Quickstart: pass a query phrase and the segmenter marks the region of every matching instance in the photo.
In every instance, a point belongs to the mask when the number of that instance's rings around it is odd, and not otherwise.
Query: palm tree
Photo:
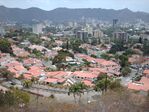
[[[93,88],[97,91],[98,91],[102,92],[100,93],[107,92],[108,89],[112,89],[112,90],[121,88],[122,87],[119,80],[109,77],[105,74],[102,75],[98,77],[96,82],[95,83],[95,88]]]
[[[77,83],[73,85],[69,88],[69,92],[68,95],[73,94],[75,102],[76,103],[77,103],[76,96],[79,96],[79,103],[81,99],[81,94],[84,94],[84,90],[88,89],[87,88],[87,87],[84,83],[80,82],[78,83]]]
[[[101,75],[98,77],[96,82],[95,83],[95,90],[97,91],[104,92],[105,91],[106,92],[109,85],[110,85],[111,81],[111,79],[106,75],[108,74],[105,74]]]

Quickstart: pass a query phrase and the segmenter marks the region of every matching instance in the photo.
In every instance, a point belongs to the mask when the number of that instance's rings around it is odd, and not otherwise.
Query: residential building
[[[93,33],[93,37],[98,38],[105,36],[104,35],[102,31],[100,30],[94,30]]]
[[[6,34],[4,33],[6,33],[4,28],[0,26],[0,35],[2,36]]]
[[[121,32],[114,32],[113,34],[113,38],[114,42],[123,42],[121,43],[126,42],[128,41],[128,34],[124,32],[120,31]]]
[[[88,32],[84,31],[78,31],[76,35],[76,37],[83,41],[84,42],[86,42],[88,37]]]
[[[43,32],[43,28],[44,28],[43,24],[34,24],[32,28],[33,32],[33,33],[38,34],[44,33]]]

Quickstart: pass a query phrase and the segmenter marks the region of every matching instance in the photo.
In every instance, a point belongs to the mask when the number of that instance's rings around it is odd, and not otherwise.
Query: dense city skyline
[[[74,8],[97,8],[114,9],[119,9],[128,8],[134,11],[142,11],[149,12],[149,8],[147,4],[149,4],[149,1],[147,0],[137,1],[139,0],[103,0],[105,1],[97,0],[65,0],[33,0],[4,0],[0,0],[0,5],[3,5],[7,7],[16,8],[22,8],[24,9],[32,7],[37,7],[46,10],[50,10],[61,7]]]

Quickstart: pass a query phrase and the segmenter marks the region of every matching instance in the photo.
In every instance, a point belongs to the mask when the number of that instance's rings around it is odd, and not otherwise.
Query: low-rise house
[[[99,74],[106,74],[108,72],[104,69],[100,68],[89,68],[89,71],[92,72]]]
[[[149,78],[145,77],[141,77],[143,78],[141,80],[136,82],[132,82],[128,84],[128,88],[134,90],[141,91],[145,91],[145,92],[149,91]]]
[[[78,57],[82,59],[85,59],[90,62],[94,65],[93,67],[99,68],[104,70],[108,72],[106,72],[110,77],[111,75],[120,76],[120,65],[115,62],[110,60],[111,61],[108,61],[104,59],[94,58],[87,55],[81,54],[76,54],[76,57]]]
[[[46,75],[48,78],[52,77],[60,79],[65,78],[69,78],[67,77],[71,76],[71,72],[59,71],[55,71],[51,72],[47,72]]]
[[[0,65],[3,66],[4,66],[9,63],[15,61],[15,58],[11,57],[10,54],[4,53],[0,53],[0,58],[1,56],[0,61]]]
[[[53,48],[52,49],[52,50],[57,51],[59,51],[63,49],[62,47],[55,47]]]
[[[43,65],[41,60],[34,58],[28,58],[23,60],[23,65],[26,66],[30,67],[31,66],[35,65],[40,67],[41,66],[42,68]]]
[[[57,84],[58,83],[58,79],[54,78],[48,78],[43,81],[47,84]]]
[[[55,40],[56,45],[59,47],[63,45],[63,41],[59,40]]]
[[[36,77],[37,78],[41,76],[45,76],[44,67],[35,66],[31,66],[28,72],[26,73],[31,74],[32,77]]]
[[[44,56],[52,59],[59,54],[58,53],[58,52],[54,50],[48,50],[45,54]]]
[[[145,77],[149,78],[149,69],[145,70],[143,71],[145,72],[143,72],[145,76]]]
[[[128,62],[131,64],[139,64],[143,62],[143,57],[139,55],[131,55],[133,56],[129,57]]]
[[[87,86],[92,87],[95,85],[91,82],[93,81],[86,80],[81,81]]]
[[[70,86],[76,83],[77,83],[77,79],[76,81],[75,79],[71,77],[72,78],[68,78],[64,84],[64,86]]]
[[[30,45],[29,48],[33,50],[35,49],[41,52],[44,51],[48,51],[48,49],[42,46],[38,45]]]
[[[23,74],[23,77],[26,79],[31,80],[33,76],[32,75],[31,73],[27,73]]]
[[[27,57],[30,55],[29,52],[25,51],[25,50],[18,47],[14,45],[13,44],[12,49],[14,54],[18,57],[24,57],[22,58]]]
[[[93,81],[97,79],[98,75],[97,74],[93,74],[92,72],[78,71],[76,71],[72,73],[72,77],[75,79],[80,80],[88,80]]]
[[[15,73],[15,76],[16,78],[23,74],[27,72],[27,70],[28,69],[24,68],[23,64],[17,61],[12,61],[14,62],[11,62],[5,65],[8,69],[10,72]]]
[[[49,78],[52,79],[50,78],[54,79],[57,79],[57,83],[64,83],[70,76],[71,78],[71,72],[57,71],[53,71],[55,72],[47,72],[46,75],[47,79]]]

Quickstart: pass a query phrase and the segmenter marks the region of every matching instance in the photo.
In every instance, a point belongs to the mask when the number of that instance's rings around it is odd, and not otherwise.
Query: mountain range
[[[82,8],[76,9],[62,8],[58,8],[50,11],[46,11],[35,7],[26,9],[14,8],[8,8],[4,6],[0,6],[0,21],[6,22],[7,21],[14,21],[22,23],[28,23],[32,21],[33,20],[37,20],[41,21],[46,20],[50,20],[56,22],[74,21],[78,21],[79,20],[83,17],[86,18],[90,18],[107,21],[111,21],[114,19],[118,19],[123,22],[133,22],[138,19],[140,19],[146,22],[149,22],[149,13],[143,12],[134,12],[126,8],[127,9],[116,10],[110,9],[92,8]]]

